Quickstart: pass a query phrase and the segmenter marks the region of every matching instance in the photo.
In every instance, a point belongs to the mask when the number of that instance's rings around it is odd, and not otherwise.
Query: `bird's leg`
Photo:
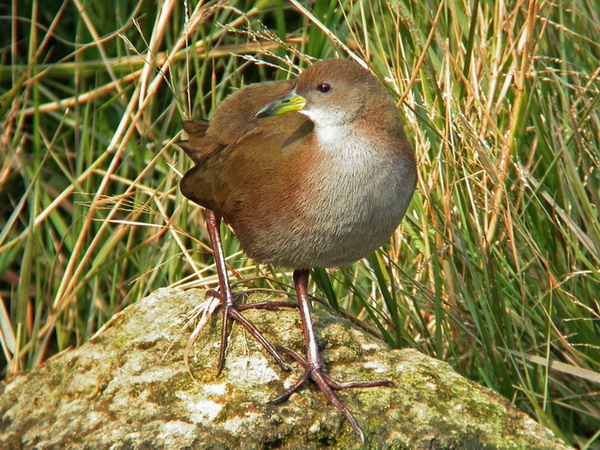
[[[364,435],[357,421],[349,410],[333,391],[348,388],[386,386],[394,386],[393,382],[389,380],[338,382],[324,372],[316,335],[310,313],[310,301],[307,290],[309,270],[295,270],[294,275],[294,282],[299,304],[303,333],[306,349],[306,358],[303,358],[295,352],[289,349],[283,349],[304,367],[305,372],[296,384],[272,401],[272,403],[280,403],[288,399],[292,394],[296,392],[311,378],[315,382],[328,401],[341,411],[347,419],[364,444]]]
[[[234,300],[232,291],[229,283],[223,249],[220,237],[220,223],[221,219],[210,209],[206,209],[206,223],[213,251],[220,289],[220,294],[209,290],[209,294],[221,299],[222,315],[222,328],[219,358],[217,368],[218,375],[223,369],[228,341],[228,325],[230,319],[237,321],[271,354],[282,369],[287,371],[292,370],[290,366],[284,362],[276,350],[266,339],[254,325],[241,315],[239,311],[243,309],[250,309],[251,305],[246,305],[249,307],[242,308],[236,305]],[[257,309],[270,309],[276,307],[294,305],[287,302],[264,302],[257,305]]]

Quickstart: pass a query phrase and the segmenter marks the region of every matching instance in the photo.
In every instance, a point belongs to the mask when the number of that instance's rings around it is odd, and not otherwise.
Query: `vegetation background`
[[[311,59],[347,56],[365,60],[390,89],[417,153],[420,177],[416,194],[406,218],[390,244],[365,260],[344,269],[315,272],[315,295],[369,323],[394,347],[411,346],[450,363],[459,372],[499,392],[571,444],[584,448],[600,448],[600,320],[599,127],[600,73],[600,5],[593,0],[421,0],[225,1],[167,0],[15,0],[0,2],[0,323],[4,378],[38,365],[54,353],[83,343],[117,312],[159,287],[216,286],[216,278],[201,211],[178,193],[178,180],[191,163],[172,142],[180,138],[181,120],[206,117],[235,88],[254,82],[292,76]],[[232,234],[226,231],[224,245],[240,289],[270,289],[276,294],[292,293],[289,271],[257,266],[240,252]]]

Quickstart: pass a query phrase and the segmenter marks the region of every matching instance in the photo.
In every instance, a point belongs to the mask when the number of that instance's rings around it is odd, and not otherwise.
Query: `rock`
[[[86,344],[55,356],[43,366],[0,386],[0,447],[92,447],[96,448],[123,447],[279,448],[356,447],[359,443],[344,417],[313,388],[304,388],[280,406],[267,403],[298,378],[298,373],[283,373],[268,354],[236,324],[233,330],[225,368],[220,377],[214,372],[218,351],[219,320],[210,318],[190,352],[190,367],[197,381],[192,379],[184,361],[185,348],[193,329],[190,313],[201,304],[208,304],[203,291],[161,289],[123,311]],[[413,350],[393,350],[349,322],[320,309],[315,317],[324,359],[332,376],[341,381],[356,379],[392,379],[397,386],[340,391],[340,396],[361,424],[370,448],[567,448],[545,428],[534,421],[497,394],[460,376],[446,364]],[[276,311],[249,310],[244,313],[272,343],[284,345],[303,353],[298,311],[292,308]],[[247,301],[262,301],[264,297],[253,295]]]

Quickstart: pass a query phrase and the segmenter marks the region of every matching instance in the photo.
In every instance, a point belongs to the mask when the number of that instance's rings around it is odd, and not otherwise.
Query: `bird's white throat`
[[[348,169],[353,168],[357,169],[361,167],[369,166],[376,158],[377,151],[374,147],[375,143],[370,140],[359,131],[354,123],[341,122],[331,110],[326,112],[320,111],[304,110],[299,112],[301,112],[312,120],[315,125],[315,134],[320,148],[329,158],[333,162],[340,168],[344,168]]]

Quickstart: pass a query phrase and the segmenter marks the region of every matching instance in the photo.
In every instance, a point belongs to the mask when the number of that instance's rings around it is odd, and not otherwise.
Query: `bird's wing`
[[[196,164],[200,164],[209,157],[235,143],[248,134],[256,130],[259,119],[254,118],[257,111],[266,104],[289,91],[293,87],[293,82],[288,80],[262,83],[251,85],[239,90],[230,96],[219,106],[210,122],[199,120],[193,120],[182,122],[183,129],[188,135],[188,139],[176,142]]]
[[[192,161],[197,164],[222,148],[224,146],[206,135],[209,127],[209,122],[200,120],[191,120],[181,123],[184,130],[188,135],[188,139],[186,140],[177,141],[175,144],[185,151]]]
[[[211,119],[207,134],[223,145],[232,145],[249,133],[256,129],[263,119],[258,119],[254,116],[263,106],[291,90],[294,84],[291,80],[260,83],[248,86],[237,91],[231,95],[223,102],[219,106]]]
[[[312,136],[313,124],[304,116],[294,111],[285,114],[261,119],[243,136],[234,143],[200,162],[186,173],[180,184],[182,193],[191,200],[214,211],[228,222],[242,209],[252,214],[257,213],[262,209],[262,199],[279,192],[288,192],[292,189],[304,164],[302,160],[304,154],[310,160],[310,156],[304,153]]]

